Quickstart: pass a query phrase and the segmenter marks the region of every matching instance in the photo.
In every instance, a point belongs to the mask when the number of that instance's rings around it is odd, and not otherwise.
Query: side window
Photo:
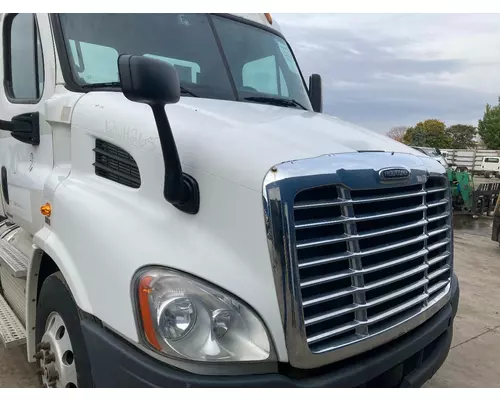
[[[267,57],[249,62],[244,65],[242,71],[242,80],[243,86],[253,88],[260,92],[278,96],[278,83],[276,65],[275,57],[272,56]]]
[[[9,98],[19,101],[35,102],[39,100],[43,94],[44,82],[44,70],[42,48],[36,18],[34,14],[17,14],[8,18],[4,28],[4,36],[6,39],[6,45],[4,50],[5,82],[5,89]]]
[[[119,82],[119,77],[117,63],[118,53],[114,48],[85,42],[76,42],[73,40],[69,40],[72,59],[73,57],[74,69],[80,79],[85,84],[89,84],[105,82]]]
[[[259,92],[286,97],[288,96],[288,90],[285,78],[281,68],[279,68],[279,82],[277,76],[277,69],[275,56],[271,56],[252,61],[245,64],[242,71],[242,80],[243,86],[254,88]]]

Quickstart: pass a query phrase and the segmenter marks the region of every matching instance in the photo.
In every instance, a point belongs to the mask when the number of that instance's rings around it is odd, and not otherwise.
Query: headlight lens
[[[271,346],[265,327],[259,318],[245,305],[218,289],[196,279],[164,268],[153,268],[143,272],[138,276],[137,287],[139,311],[145,336],[150,345],[160,352],[177,357],[181,357],[195,361],[262,361],[270,358]]]
[[[160,333],[169,340],[177,340],[181,339],[187,335],[196,322],[196,309],[193,303],[188,298],[180,297],[175,297],[164,303],[158,314],[158,320],[157,322]]]

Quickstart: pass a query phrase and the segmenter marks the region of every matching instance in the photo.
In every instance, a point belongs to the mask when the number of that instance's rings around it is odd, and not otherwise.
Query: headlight
[[[209,361],[213,362],[230,361],[262,361],[270,358],[271,344],[264,326],[260,319],[247,307],[229,295],[214,287],[189,276],[162,268],[152,268],[143,272],[137,277],[136,284],[138,309],[145,337],[150,346],[162,353],[195,361]]]

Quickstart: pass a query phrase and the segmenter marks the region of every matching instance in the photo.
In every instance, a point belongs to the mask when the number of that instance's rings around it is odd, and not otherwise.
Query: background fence
[[[440,149],[442,153],[446,153],[445,159],[446,157],[447,162],[455,164],[459,166],[466,166],[469,170],[476,171],[480,171],[480,169],[483,157],[494,156],[500,156],[500,150],[484,150],[480,149],[476,150],[446,149]]]

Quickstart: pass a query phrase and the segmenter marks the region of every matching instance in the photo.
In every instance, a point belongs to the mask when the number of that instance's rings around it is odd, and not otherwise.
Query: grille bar
[[[356,291],[360,291],[362,289],[354,287],[351,287],[346,289],[342,291],[340,291],[319,297],[308,300],[304,300],[303,303],[303,307],[306,307],[314,305],[328,301],[333,300],[352,294]]]
[[[344,333],[353,329],[364,323],[358,321],[354,321],[344,325],[340,326],[339,327],[308,338],[307,341],[308,344],[312,344],[322,340],[325,339]]]
[[[449,227],[447,226],[445,226],[445,227],[431,231],[428,231],[427,234],[430,237],[441,234],[442,233],[449,231]]]
[[[450,252],[446,251],[443,255],[439,256],[427,261],[428,264],[431,265],[435,264],[441,261],[445,260],[450,256]]]
[[[340,316],[350,312],[352,312],[360,308],[365,306],[361,305],[353,304],[349,306],[349,307],[335,311],[326,313],[313,318],[307,319],[305,319],[305,325],[311,325],[313,324]]]
[[[429,295],[433,294],[443,288],[449,284],[449,281],[442,281],[430,287],[428,290]]]
[[[355,252],[347,252],[343,253],[336,257],[332,257],[308,261],[303,263],[299,263],[299,268],[304,268],[316,266],[346,259],[371,255],[392,250],[412,244],[423,241],[428,237],[425,235],[421,235],[419,236],[408,240],[402,241],[389,245],[384,246],[371,250]]]
[[[431,280],[441,275],[446,272],[450,269],[449,265],[445,265],[447,266],[442,267],[437,270],[433,272],[428,275],[428,279]]]
[[[321,334],[313,336],[307,339],[307,343],[311,344],[327,338],[332,337],[350,330],[357,327],[361,325],[368,325],[376,323],[382,320],[392,316],[398,313],[406,310],[424,301],[429,295],[427,294],[422,294],[416,298],[401,305],[396,308],[389,311],[383,314],[378,315],[366,321],[357,321],[350,323],[344,325],[338,328],[330,330]]]
[[[449,213],[446,212],[439,215],[431,217],[428,217],[427,220],[429,222],[433,222],[438,220],[447,218],[449,217]]]
[[[442,200],[429,203],[427,205],[428,208],[436,207],[447,204],[448,202],[448,200],[446,199]]]
[[[338,224],[352,222],[360,222],[367,221],[395,216],[399,216],[424,210],[427,207],[423,205],[422,206],[409,208],[396,211],[392,212],[375,214],[367,216],[359,217],[342,217],[319,221],[317,222],[311,221],[300,223],[295,225],[295,229],[300,229],[315,228],[325,226]],[[442,204],[446,204],[447,200],[445,203],[435,204],[431,206],[438,206]]]
[[[343,252],[345,253],[342,253],[337,256],[320,259],[299,263],[299,268],[305,268],[317,266],[329,263],[348,259],[354,257],[353,253]]]
[[[444,192],[448,189],[445,187],[440,187],[442,188],[428,189],[427,188],[426,193],[429,194],[440,192]]]
[[[306,288],[312,286],[323,284],[338,280],[340,279],[349,278],[354,275],[363,273],[363,271],[357,271],[349,270],[346,272],[339,273],[337,274],[327,275],[323,277],[314,279],[307,279],[301,282],[300,285],[301,288]]]
[[[400,289],[396,291],[383,296],[381,296],[367,303],[364,307],[370,307],[381,304],[385,302],[396,298],[426,285],[430,281],[427,279],[422,279],[410,285]]]
[[[372,324],[388,318],[408,309],[412,307],[420,304],[430,296],[426,292],[417,297],[398,306],[394,308],[392,308],[385,312],[377,315],[369,320],[367,323]]]
[[[415,268],[399,274],[392,275],[388,278],[381,280],[369,285],[364,286],[364,290],[369,290],[389,285],[390,284],[399,281],[423,271],[428,267],[426,263]]]
[[[397,195],[392,195],[381,197],[370,197],[353,199],[347,200],[338,198],[334,200],[330,201],[322,201],[300,202],[295,204],[294,207],[295,210],[315,208],[322,207],[327,207],[339,205],[357,204],[361,204],[368,203],[376,201],[385,201],[398,199],[402,199],[411,197],[422,196],[426,194],[427,192],[423,190],[416,192],[411,192],[403,194]],[[443,189],[438,189],[439,192]]]
[[[427,247],[429,251],[433,251],[441,247],[448,245],[450,242],[450,240],[449,239],[445,239],[441,241]]]
[[[328,239],[308,241],[302,241],[297,243],[297,249],[299,249],[324,245],[342,242],[348,240],[356,240],[378,236],[394,232],[402,231],[425,225],[427,224],[427,221],[422,219],[414,223],[397,227],[389,229],[383,229],[375,231],[368,232],[355,235],[347,235],[343,234],[342,236],[334,237]]]
[[[345,308],[340,309],[335,311],[322,314],[313,318],[305,319],[305,325],[311,325],[323,321],[334,318],[353,311],[357,309],[365,309],[381,304],[385,302],[403,295],[426,285],[430,281],[427,279],[423,279],[413,284],[383,296],[381,296],[364,304],[353,304]]]
[[[364,272],[373,272],[381,270],[399,265],[414,260],[418,258],[423,257],[428,253],[428,249],[423,249],[411,254],[407,256],[393,260],[383,263],[372,266],[368,268],[364,268]]]
[[[433,303],[435,298],[446,291],[451,279],[451,214],[447,179],[443,176],[431,176],[426,182],[411,186],[387,186],[366,190],[351,190],[341,185],[300,190],[293,207],[292,225],[295,229],[295,256],[298,274],[306,342],[313,353],[320,353],[363,340],[426,310]]]
[[[405,263],[424,256],[428,253],[428,249],[423,249],[409,255],[386,262],[372,266],[368,268],[364,268],[364,272],[372,272],[396,266],[397,265]]]
[[[354,271],[350,270],[346,272],[336,273],[338,274],[327,275],[320,278],[310,279],[305,279],[300,283],[300,287],[303,288],[326,283],[337,280],[353,276],[353,275],[377,271],[410,261],[417,258],[422,257],[428,253],[428,250],[421,250],[417,252],[404,257],[398,258],[394,260],[366,268],[360,271]],[[449,256],[449,252],[446,257]],[[437,262],[441,260],[437,260]]]
[[[412,244],[426,240],[427,236],[426,237],[425,233],[414,238],[408,239],[409,240],[400,241],[390,245],[382,246],[378,248],[372,250],[364,251],[359,253],[359,256],[366,256],[383,252],[388,252],[386,251],[392,250]]]

